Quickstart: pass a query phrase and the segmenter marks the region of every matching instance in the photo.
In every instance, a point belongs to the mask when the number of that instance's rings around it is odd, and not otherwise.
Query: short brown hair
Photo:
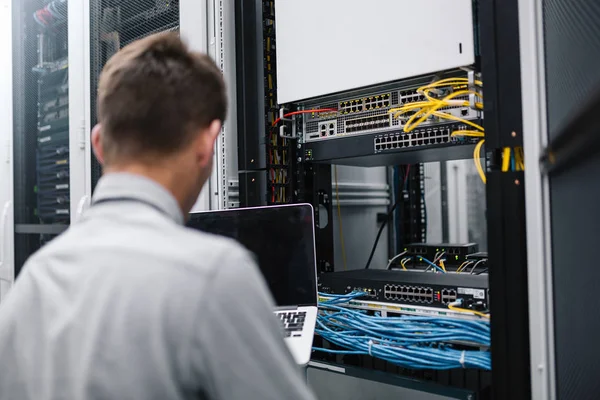
[[[121,50],[108,61],[100,76],[98,95],[98,119],[102,127],[105,158],[108,162],[118,156],[139,157],[174,153],[188,144],[197,130],[209,126],[213,120],[225,121],[227,105],[225,86],[220,70],[207,55],[190,51],[185,43],[175,33],[159,33],[132,43]]]

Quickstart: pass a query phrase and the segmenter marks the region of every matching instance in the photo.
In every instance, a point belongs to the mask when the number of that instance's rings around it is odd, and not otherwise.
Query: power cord
[[[392,207],[388,212],[385,219],[381,225],[377,234],[367,262],[364,269],[369,269],[371,263],[373,258],[382,233],[388,222],[401,200],[400,196],[396,201]]]

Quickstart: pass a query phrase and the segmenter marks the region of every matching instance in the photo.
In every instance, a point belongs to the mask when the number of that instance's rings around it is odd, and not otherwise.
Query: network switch
[[[459,144],[476,142],[477,138],[464,137],[451,134],[456,131],[471,129],[465,122],[455,122],[434,115],[430,116],[409,132],[404,132],[404,127],[409,121],[412,113],[397,113],[398,107],[425,100],[424,94],[417,92],[417,87],[392,90],[394,91],[368,93],[364,96],[347,97],[335,103],[328,101],[309,103],[305,107],[320,109],[334,109],[338,111],[319,113],[309,113],[304,115],[303,124],[303,141],[307,143],[332,140],[367,134],[378,134],[374,144],[376,151],[383,151],[396,148],[451,143]],[[463,120],[480,122],[482,115],[481,110],[459,104],[441,107],[438,111]],[[324,122],[335,123],[335,129],[324,134]],[[458,96],[454,100],[469,100],[468,96]]]
[[[476,243],[458,244],[453,244],[443,243],[439,244],[421,243],[413,243],[405,246],[404,249],[408,256],[412,256],[412,262],[419,265],[428,265],[424,262],[419,260],[419,256],[427,259],[430,261],[434,261],[438,256],[443,257],[447,265],[459,265],[468,259],[470,254],[477,253],[479,248]]]
[[[362,291],[368,294],[359,300],[404,304],[409,304],[440,308],[447,308],[449,304],[461,299],[464,307],[476,310],[483,310],[487,309],[489,302],[488,283],[487,276],[479,275],[448,273],[447,274],[417,271],[363,270],[354,270],[324,274],[319,277],[319,291],[324,293],[337,294],[345,294],[355,291]]]

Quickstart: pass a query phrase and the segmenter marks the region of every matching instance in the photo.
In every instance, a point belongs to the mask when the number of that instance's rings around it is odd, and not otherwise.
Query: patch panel
[[[353,99],[355,100],[344,101],[339,103],[338,112],[345,114],[351,113],[362,112],[364,109],[363,99]]]
[[[457,130],[466,130],[466,124],[453,127],[448,126],[416,129],[408,133],[402,131],[378,135],[373,139],[374,145],[374,149],[376,153],[388,150],[393,150],[405,148],[410,148],[451,143],[456,144],[461,144],[476,143],[480,138],[466,137],[453,137],[452,133]]]
[[[386,113],[386,114],[357,118],[346,120],[344,126],[344,133],[353,133],[372,130],[377,129],[388,128],[392,126],[391,120],[391,116]]]
[[[434,290],[430,287],[409,286],[388,284],[384,286],[384,299],[389,300],[404,301],[431,304],[434,300]]]
[[[389,107],[391,104],[391,93],[383,93],[385,94],[376,95],[358,99],[354,99],[350,100],[342,101],[338,103],[338,112],[342,114],[356,113],[366,111],[379,109]]]

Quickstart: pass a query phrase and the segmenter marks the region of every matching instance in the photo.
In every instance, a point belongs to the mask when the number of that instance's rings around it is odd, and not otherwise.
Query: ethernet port
[[[363,106],[361,105],[360,104],[357,108],[357,111],[360,112],[363,110]]]
[[[386,146],[386,149],[391,149],[391,144],[388,143]]]
[[[376,138],[375,141],[376,144],[378,144],[382,141],[381,140],[380,138]],[[386,286],[387,288],[387,285]]]
[[[334,124],[332,123],[329,124],[329,129],[334,129]]]
[[[329,132],[329,136],[331,136],[335,135],[335,131],[332,129],[330,129]]]
[[[467,116],[469,114],[469,110],[465,108],[464,108],[462,109],[461,110],[461,116]]]
[[[398,143],[393,143],[392,146],[393,149],[396,149],[398,147]]]
[[[435,139],[436,144],[438,144],[442,143],[442,138],[439,138],[439,137]]]
[[[419,139],[423,137],[423,133],[418,133],[415,135],[417,136],[415,137]]]
[[[352,112],[356,112],[357,109],[356,106],[352,106],[351,109]]]
[[[418,145],[421,145],[419,146],[423,145],[423,140],[418,140]]]
[[[442,137],[442,142],[445,143],[446,143],[450,140],[449,139],[448,137],[444,137],[443,139]]]

